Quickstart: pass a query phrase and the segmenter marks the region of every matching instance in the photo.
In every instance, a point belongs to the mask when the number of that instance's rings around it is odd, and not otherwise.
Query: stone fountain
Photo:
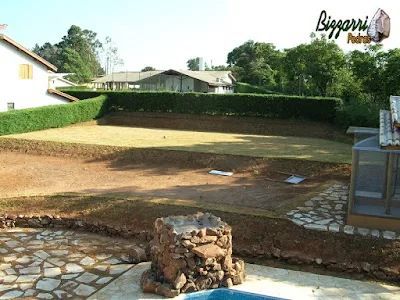
[[[175,297],[181,293],[185,293],[230,286],[243,283],[245,279],[244,262],[238,259],[232,258],[232,240],[231,227],[219,218],[209,213],[198,213],[194,215],[182,216],[171,216],[164,218],[160,218],[155,221],[154,237],[150,244],[151,268],[143,273],[141,279],[141,287],[144,293],[154,293],[168,297]]]

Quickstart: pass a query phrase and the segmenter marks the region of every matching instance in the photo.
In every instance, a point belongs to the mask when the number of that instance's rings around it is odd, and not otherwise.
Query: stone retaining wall
[[[113,236],[132,237],[149,241],[153,238],[151,232],[145,231],[136,231],[126,227],[127,226],[114,226],[97,222],[92,222],[85,220],[66,218],[62,218],[59,216],[44,215],[40,216],[36,215],[4,215],[0,217],[0,228],[26,227],[33,228],[69,228],[86,230],[91,232]]]

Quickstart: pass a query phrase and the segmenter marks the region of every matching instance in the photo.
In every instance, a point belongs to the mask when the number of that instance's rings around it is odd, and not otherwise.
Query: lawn
[[[70,127],[44,130],[35,132],[6,136],[1,138],[12,138],[75,143],[142,148],[154,148],[170,150],[179,150],[197,152],[238,155],[257,157],[296,159],[338,163],[351,163],[351,145],[335,141],[303,137],[283,136],[271,136],[225,133],[186,131],[163,129],[153,129],[118,126],[72,126]]]

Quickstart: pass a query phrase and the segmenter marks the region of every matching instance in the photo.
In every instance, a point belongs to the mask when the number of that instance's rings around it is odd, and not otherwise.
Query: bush
[[[318,121],[333,122],[335,118],[335,112],[337,107],[341,104],[341,100],[337,98],[305,97],[296,96],[280,95],[238,94],[216,94],[194,93],[160,92],[143,91],[138,92],[126,91],[67,91],[67,93],[80,99],[96,96],[101,93],[107,95],[111,111],[150,112],[180,113],[185,114],[212,115],[246,116],[253,117],[265,117],[273,119],[287,119],[291,118]]]
[[[280,94],[277,92],[271,91],[261,87],[257,86],[251,85],[247,83],[236,82],[235,93],[246,93],[265,94]]]
[[[95,98],[82,101],[59,105],[54,105],[35,108],[24,109],[0,113],[0,135],[4,135],[21,133],[51,128],[63,127],[70,124],[87,121],[101,117],[108,109],[107,102],[107,96],[103,95]]]
[[[363,103],[351,102],[342,106],[337,110],[336,117],[336,125],[342,128],[347,128],[350,126],[371,127],[375,128],[379,128],[379,115],[380,107],[377,105],[369,103]]]

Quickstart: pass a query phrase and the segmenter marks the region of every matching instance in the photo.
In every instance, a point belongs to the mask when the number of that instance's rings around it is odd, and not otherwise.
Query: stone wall
[[[161,218],[155,221],[154,237],[151,243],[150,253],[152,262],[151,269],[143,273],[141,281],[142,292],[155,293],[168,297],[174,297],[180,294],[221,287],[229,287],[233,285],[242,283],[245,279],[244,264],[242,260],[232,258],[232,240],[231,227],[216,217],[210,214],[199,213],[195,215]],[[199,223],[198,229],[192,224]]]
[[[85,230],[96,233],[112,236],[131,237],[149,241],[153,238],[151,232],[134,230],[123,225],[117,226],[113,226],[105,223],[97,222],[93,222],[82,219],[63,218],[57,215],[23,215],[0,215],[0,229],[19,227],[38,228],[67,228]]]

